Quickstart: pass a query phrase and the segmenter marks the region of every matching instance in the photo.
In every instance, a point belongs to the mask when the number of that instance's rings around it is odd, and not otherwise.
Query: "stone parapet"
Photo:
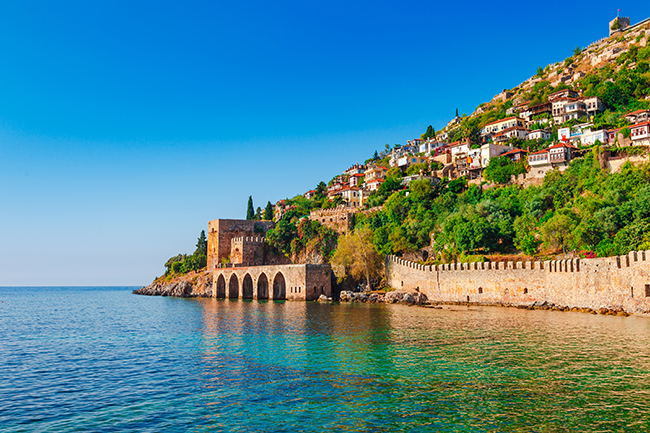
[[[571,308],[608,309],[619,309],[631,314],[650,315],[650,251],[636,251],[623,256],[593,259],[574,259],[543,261],[454,263],[426,266],[391,256],[386,257],[386,276],[388,285],[399,290],[417,290],[425,293],[431,302],[468,302],[480,304],[534,305],[546,302]]]

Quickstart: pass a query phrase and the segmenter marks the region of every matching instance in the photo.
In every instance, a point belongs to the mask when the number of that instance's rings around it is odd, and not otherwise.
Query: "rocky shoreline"
[[[632,315],[621,308],[601,308],[597,309],[570,307],[555,304],[547,302],[535,302],[529,305],[497,303],[455,302],[440,302],[428,300],[425,294],[418,292],[397,291],[382,293],[359,293],[347,291],[342,291],[340,297],[340,302],[367,303],[378,303],[415,305],[427,308],[440,308],[444,305],[485,306],[514,308],[532,310],[548,310],[566,312],[579,312],[584,313],[627,317]],[[319,301],[331,301],[331,299],[319,299]]]
[[[211,297],[212,287],[212,273],[205,272],[192,272],[172,279],[167,281],[162,277],[156,279],[152,284],[133,291],[133,294],[151,296],[193,297]]]
[[[317,301],[324,302],[398,304],[420,306],[427,308],[443,308],[439,306],[446,305],[482,306],[505,307],[532,310],[543,310],[579,312],[584,313],[618,316],[630,316],[621,308],[603,308],[597,309],[569,307],[546,302],[535,302],[527,305],[517,304],[462,302],[441,302],[429,300],[425,294],[420,292],[399,291],[381,292],[362,292],[342,291],[338,299],[329,298],[322,295]],[[212,297],[212,276],[206,272],[194,272],[166,281],[162,278],[156,279],[152,284],[133,291],[133,294],[149,296],[194,297]]]
[[[429,301],[426,295],[419,292],[398,291],[384,292],[386,293],[376,292],[369,293],[361,292],[341,291],[339,299],[340,302],[373,303],[380,303],[414,305],[428,305]]]

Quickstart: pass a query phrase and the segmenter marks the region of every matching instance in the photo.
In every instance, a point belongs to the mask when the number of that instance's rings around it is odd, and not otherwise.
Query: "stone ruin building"
[[[332,272],[329,265],[293,264],[288,258],[274,250],[265,241],[266,232],[275,226],[272,221],[216,219],[208,223],[208,248],[207,267],[213,274],[213,297],[221,298],[240,299],[296,300],[307,301],[316,300],[322,295],[332,298]]]

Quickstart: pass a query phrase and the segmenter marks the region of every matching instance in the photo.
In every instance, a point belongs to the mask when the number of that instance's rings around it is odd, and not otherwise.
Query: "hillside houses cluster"
[[[512,90],[504,90],[487,103],[481,104],[469,117],[479,116],[494,108],[495,104],[515,104],[505,109],[505,118],[486,123],[478,133],[478,141],[472,130],[472,144],[468,138],[452,142],[452,137],[458,137],[459,129],[466,117],[456,114],[443,129],[430,138],[408,140],[406,145],[396,146],[364,164],[355,164],[330,181],[325,195],[332,200],[339,196],[348,210],[355,212],[364,207],[369,196],[380,188],[390,171],[400,171],[404,189],[415,179],[429,179],[433,184],[442,178],[454,179],[465,176],[470,183],[481,183],[485,169],[495,157],[505,157],[514,162],[527,161],[528,172],[514,180],[523,184],[540,182],[549,171],[556,169],[563,171],[575,157],[584,154],[584,147],[596,144],[626,146],[650,146],[650,110],[636,110],[623,116],[630,126],[614,129],[597,128],[593,123],[594,117],[608,108],[600,98],[584,96],[571,88],[566,88],[547,95],[541,100],[538,95],[533,99],[544,103],[522,102],[523,97],[529,98],[536,83],[547,81],[550,86],[572,85],[585,76],[590,68],[611,63],[633,45],[645,48],[650,38],[650,18],[632,26],[627,18],[617,17],[617,37],[624,33],[625,37],[603,39],[590,45],[567,61],[551,65]],[[313,190],[304,194],[311,199],[317,192]],[[513,143],[530,141],[517,149]],[[549,143],[548,147],[538,150],[542,142]]]
[[[650,146],[650,110],[639,110],[626,114],[625,119],[631,123],[629,137],[623,137],[621,128],[614,130],[596,129],[588,122],[558,129],[557,137],[553,137],[549,129],[530,129],[530,125],[544,123],[530,113],[546,114],[549,125],[551,120],[563,123],[578,113],[580,120],[605,108],[600,98],[578,98],[575,92],[567,89],[555,93],[542,108],[534,107],[513,111],[516,115],[489,123],[480,131],[481,144],[472,146],[468,139],[451,143],[443,141],[449,136],[443,131],[434,138],[409,140],[405,146],[397,146],[385,155],[386,166],[371,162],[366,165],[357,163],[332,179],[327,188],[327,196],[332,200],[339,195],[348,208],[363,208],[371,193],[379,189],[391,168],[398,167],[402,174],[402,184],[406,188],[413,179],[429,179],[433,184],[443,177],[453,179],[464,176],[471,182],[481,182],[483,171],[494,157],[506,157],[515,162],[526,159],[529,167],[528,178],[542,179],[548,171],[555,169],[564,170],[580,152],[580,148],[591,145],[599,141],[603,144],[643,145]],[[516,148],[509,144],[510,139],[515,137],[527,140],[541,140],[557,139],[549,147],[535,152]],[[437,169],[423,170],[407,176],[408,168],[417,164],[426,164]],[[313,190],[305,193],[305,197],[312,198],[317,191]]]

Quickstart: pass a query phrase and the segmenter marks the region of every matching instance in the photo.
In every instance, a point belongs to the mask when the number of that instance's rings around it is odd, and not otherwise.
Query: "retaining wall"
[[[631,314],[650,315],[650,251],[632,252],[625,256],[606,258],[524,262],[488,262],[448,264],[436,266],[424,266],[392,256],[386,258],[386,279],[389,286],[398,289],[422,291],[433,302],[466,302],[485,304],[531,305],[544,302],[571,308],[610,309],[620,309]]]

